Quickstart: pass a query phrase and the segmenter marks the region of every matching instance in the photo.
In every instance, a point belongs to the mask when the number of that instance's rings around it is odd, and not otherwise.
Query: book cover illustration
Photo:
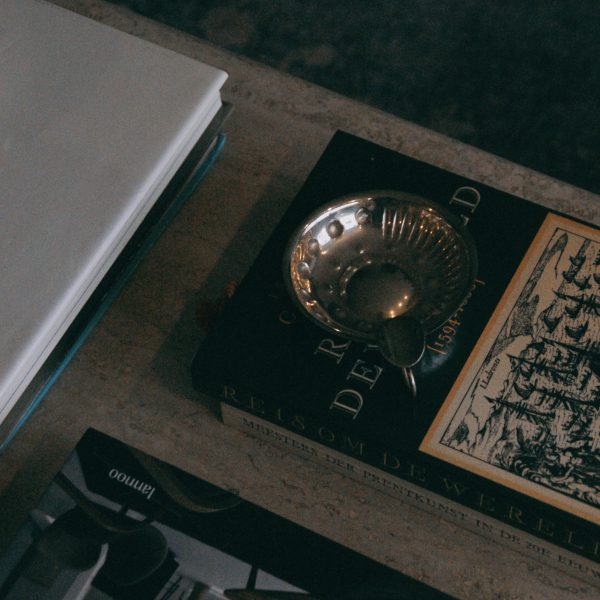
[[[597,582],[599,553],[597,468],[596,457],[600,323],[598,316],[598,230],[547,210],[542,206],[342,132],[337,132],[242,282],[200,344],[191,369],[196,388],[220,401],[223,421],[247,433],[273,441],[384,492],[456,522],[466,528]],[[412,402],[399,370],[385,363],[378,349],[330,335],[296,311],[285,288],[281,264],[284,249],[299,222],[324,203],[350,193],[372,189],[398,190],[436,200],[463,218],[476,245],[479,265],[475,284],[454,317],[427,338],[426,352],[414,369],[418,384],[418,397]]]
[[[366,600],[442,600],[448,596],[242,499],[237,495],[214,486],[91,428],[83,437],[0,559],[0,598],[8,600],[319,600],[355,599]]]
[[[421,445],[421,450],[595,523],[600,524],[600,311],[600,231],[556,215],[548,215]]]

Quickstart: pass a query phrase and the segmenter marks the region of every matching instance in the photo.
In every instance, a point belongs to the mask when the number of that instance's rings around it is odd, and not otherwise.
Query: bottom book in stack
[[[59,600],[63,599],[174,600],[442,600],[450,597],[227,492],[93,429],[86,432],[0,560],[0,597],[9,600]]]

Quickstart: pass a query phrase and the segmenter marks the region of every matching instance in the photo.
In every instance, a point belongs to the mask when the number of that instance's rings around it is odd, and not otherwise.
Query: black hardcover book
[[[82,438],[0,560],[0,597],[8,600],[76,598],[113,598],[117,600],[268,600],[442,600],[450,597],[406,576],[354,552],[227,492],[90,428]]]
[[[598,454],[600,441],[600,234],[597,228],[556,214],[538,205],[338,131],[200,348],[193,364],[193,378],[197,388],[221,400],[223,421],[290,447],[380,489],[455,520],[465,526],[596,581],[600,581],[600,484]],[[385,362],[377,348],[332,335],[303,316],[289,296],[284,280],[282,263],[288,240],[305,218],[321,205],[343,195],[369,190],[394,190],[414,194],[448,208],[463,218],[477,248],[479,265],[476,279],[466,301],[445,325],[428,336],[425,354],[414,370],[419,390],[414,400],[407,391],[401,371]]]

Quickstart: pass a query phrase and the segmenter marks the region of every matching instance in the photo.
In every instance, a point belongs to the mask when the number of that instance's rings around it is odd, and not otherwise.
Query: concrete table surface
[[[191,386],[189,366],[201,336],[193,315],[200,299],[218,297],[228,280],[239,280],[301,185],[336,129],[342,129],[479,181],[596,223],[600,222],[600,199],[593,195],[252,62],[98,0],[54,0],[57,4],[225,70],[231,75],[222,96],[236,107],[225,128],[229,141],[215,166],[152,251],[37,411],[0,459],[0,553],[87,427],[94,427],[217,485],[240,492],[247,499],[460,599],[515,599],[578,600],[599,598],[600,590],[561,572],[304,460],[284,450],[225,427],[217,419],[209,399],[200,396]]]

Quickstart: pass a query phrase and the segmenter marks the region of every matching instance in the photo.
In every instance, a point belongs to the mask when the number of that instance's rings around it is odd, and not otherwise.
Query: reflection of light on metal
[[[413,323],[386,328],[389,335],[414,335],[418,338],[442,326],[460,306],[475,277],[477,259],[474,245],[460,220],[443,208],[421,198],[392,190],[344,197],[326,205],[306,221],[291,238],[285,258],[286,279],[292,296],[309,317],[325,328],[350,339],[377,344],[379,333],[386,322],[397,318],[408,319]],[[310,272],[304,279],[297,277],[299,255],[296,248],[319,247],[306,261]],[[394,348],[391,338],[387,341],[391,355],[407,357],[406,349]]]
[[[344,215],[339,219],[344,227],[345,231],[350,231],[358,226],[356,219],[355,213],[350,213]]]
[[[349,196],[329,204],[309,218],[290,242],[289,265],[303,261],[309,265],[310,273],[300,280],[295,276],[293,266],[288,272],[292,295],[298,299],[309,315],[322,325],[350,338],[371,342],[375,334],[364,327],[364,322],[376,324],[389,315],[407,314],[421,322],[427,332],[439,327],[460,305],[474,275],[476,259],[473,245],[460,220],[428,201],[406,194],[385,191],[363,195]],[[344,307],[343,319],[331,314],[330,306]],[[304,248],[303,257],[294,251],[300,246]],[[320,307],[319,316],[313,312],[316,306]],[[322,314],[329,315],[323,323]]]
[[[321,252],[326,254],[327,250],[328,249],[323,249],[329,242],[330,241],[330,237],[326,229],[322,228],[321,230],[316,233],[315,237],[319,243],[322,249]]]

